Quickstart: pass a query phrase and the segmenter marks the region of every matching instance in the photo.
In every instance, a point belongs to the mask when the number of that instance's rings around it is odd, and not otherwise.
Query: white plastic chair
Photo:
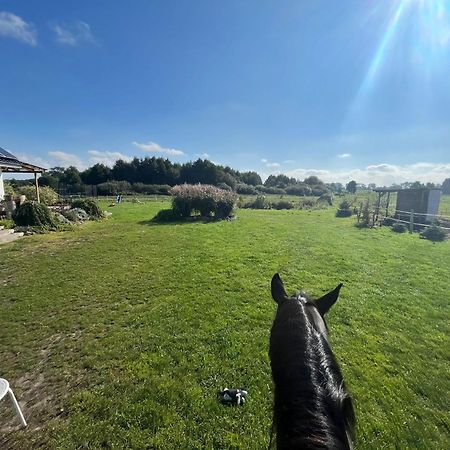
[[[13,392],[10,387],[8,381],[2,378],[0,378],[0,400],[2,400],[8,393],[16,413],[19,417],[22,425],[26,428],[27,424],[26,421],[23,415],[19,405],[15,397]]]

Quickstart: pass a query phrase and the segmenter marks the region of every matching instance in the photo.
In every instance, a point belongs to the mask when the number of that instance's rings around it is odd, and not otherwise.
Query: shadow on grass
[[[154,226],[177,225],[185,225],[195,223],[201,223],[206,224],[215,223],[219,223],[225,220],[229,221],[230,220],[235,220],[235,217],[231,218],[221,219],[217,219],[213,217],[196,216],[192,216],[184,219],[181,218],[176,220],[168,221],[161,221],[153,219],[140,221],[137,223],[140,225]]]

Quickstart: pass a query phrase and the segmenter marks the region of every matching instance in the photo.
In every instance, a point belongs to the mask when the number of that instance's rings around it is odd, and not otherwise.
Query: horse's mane
[[[348,393],[339,367],[326,338],[314,328],[312,316],[307,308],[315,308],[305,302],[293,300],[278,308],[277,314],[272,329],[270,344],[270,355],[275,388],[274,417],[278,449],[350,449],[350,436],[354,421],[354,413],[351,398]]]

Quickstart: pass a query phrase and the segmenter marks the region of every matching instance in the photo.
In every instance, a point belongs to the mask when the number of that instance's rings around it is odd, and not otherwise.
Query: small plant
[[[52,228],[57,228],[57,223],[52,213],[48,207],[42,204],[33,202],[26,201],[16,210],[13,216],[13,219],[16,225],[21,226],[34,226]]]
[[[261,196],[257,196],[255,200],[249,202],[243,205],[243,208],[252,209],[270,209],[271,205],[270,204],[267,200],[265,196],[259,195]]]
[[[313,208],[316,204],[314,200],[310,199],[304,199],[306,200],[301,200],[299,204],[299,208],[303,210],[309,210]]]
[[[99,219],[103,217],[103,213],[102,211],[96,202],[90,199],[77,199],[72,202],[72,208],[77,208],[82,209],[91,217],[95,219]]]
[[[385,226],[392,226],[397,223],[395,219],[391,217],[385,217],[383,220],[382,224]]]
[[[357,224],[355,225],[359,228],[368,228],[370,225],[370,217],[369,200],[367,200],[359,216],[359,219]]]
[[[277,202],[273,202],[271,206],[275,209],[277,210],[281,210],[285,209],[289,210],[294,208],[294,204],[292,202],[285,200],[281,200]]]
[[[350,217],[352,214],[351,207],[350,203],[346,200],[345,200],[341,202],[337,211],[336,212],[336,217]]]
[[[398,223],[394,223],[391,228],[392,230],[393,231],[399,233],[404,233],[407,231],[407,227],[403,223],[397,222]]]
[[[444,241],[447,237],[445,230],[441,227],[435,224],[433,224],[420,233],[421,238],[422,238],[433,241],[434,242]]]
[[[332,206],[333,202],[333,195],[330,193],[324,193],[317,199],[317,203],[326,203],[330,206]]]

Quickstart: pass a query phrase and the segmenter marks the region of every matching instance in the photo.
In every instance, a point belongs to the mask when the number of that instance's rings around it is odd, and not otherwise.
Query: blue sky
[[[242,170],[255,170],[264,175],[283,172],[301,178],[315,173],[325,180],[387,183],[418,180],[440,182],[450,174],[450,0],[403,0],[193,1],[112,1],[0,1],[0,99],[0,145],[16,155],[47,166],[76,164],[80,169],[99,161],[111,164],[119,157],[165,156],[183,162],[201,157]]]

